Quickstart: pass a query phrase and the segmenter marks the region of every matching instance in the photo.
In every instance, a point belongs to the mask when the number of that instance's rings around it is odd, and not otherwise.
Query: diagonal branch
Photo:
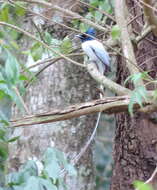
[[[58,55],[68,61],[74,64],[79,66],[84,67],[84,65],[77,62],[73,60],[61,53],[56,51],[56,50],[53,49],[55,48],[52,48],[39,39],[37,38],[29,32],[26,31],[14,25],[4,22],[1,22],[0,20],[0,25],[9,27],[17,31],[22,33],[32,39],[40,43],[41,45],[57,55]]]
[[[127,26],[127,20],[125,16],[126,8],[126,6],[124,0],[117,0],[119,1],[115,1],[115,10],[116,20],[118,25],[121,30],[121,38],[122,48],[124,55],[127,59],[126,60],[126,65],[128,68],[131,74],[134,74],[139,72],[139,71],[136,60],[133,48],[130,37]],[[143,85],[143,81],[142,80],[138,80],[140,81],[135,85],[140,86],[138,85]]]
[[[151,27],[153,33],[157,38],[157,19],[156,15],[155,15],[153,10],[152,7],[152,0],[142,0],[144,1],[140,1],[143,5],[144,14],[147,22]]]
[[[94,63],[91,60],[90,64],[87,64],[87,69],[90,74],[94,80],[95,80],[100,84],[104,86],[106,88],[110,90],[114,93],[120,95],[126,95],[130,93],[132,91],[116,83],[105,76],[102,75],[97,69]]]
[[[103,27],[91,21],[76,13],[70,10],[66,9],[63,8],[48,2],[40,0],[19,0],[21,1],[31,3],[37,4],[50,8],[48,9],[52,9],[63,13],[67,15],[69,15],[73,17],[73,19],[77,19],[83,22],[96,28],[100,30],[105,32],[107,31],[106,28]]]
[[[107,97],[105,98],[92,101],[74,105],[65,108],[53,110],[52,111],[34,115],[28,116],[27,117],[11,121],[11,123],[12,127],[16,127],[33,125],[40,124],[49,123],[59,121],[66,120],[81,116],[98,112],[102,112],[102,111],[108,114],[116,113],[126,111],[128,110],[128,105],[130,101],[130,97],[128,96],[119,96],[115,97]],[[138,109],[139,107],[139,105],[135,103],[134,105],[134,109]]]

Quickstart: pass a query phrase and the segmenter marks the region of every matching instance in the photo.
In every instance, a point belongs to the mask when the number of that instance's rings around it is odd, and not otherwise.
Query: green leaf
[[[6,95],[6,93],[4,91],[0,89],[0,99],[4,98]]]
[[[58,179],[61,171],[61,169],[57,161],[56,160],[52,160],[51,163],[46,165],[44,169],[44,173],[46,173],[48,177],[52,178],[55,182],[57,179],[57,177]]]
[[[63,39],[63,41],[60,46],[60,49],[62,53],[67,54],[71,52],[72,50],[72,44],[71,40],[67,37]]]
[[[50,33],[46,32],[45,33],[45,40],[48,45],[51,45],[52,37]]]
[[[28,80],[29,80],[28,77],[27,77],[24,75],[20,75],[19,79],[23,81]]]
[[[153,190],[153,189],[150,184],[147,184],[141,181],[135,181],[134,183],[134,187],[139,190]]]
[[[17,6],[15,8],[15,13],[19,16],[24,16],[26,12],[26,10],[21,7]]]
[[[81,23],[79,27],[82,32],[85,32],[89,27],[89,25],[82,23]]]
[[[9,20],[9,11],[8,6],[6,6],[1,10],[0,15],[0,20],[6,22],[10,21]]]
[[[14,49],[15,48],[17,50],[19,50],[20,49],[18,44],[14,41],[12,41],[14,40],[10,41],[11,47],[12,45]]]
[[[32,160],[28,161],[27,162],[24,166],[21,167],[19,172],[14,172],[9,174],[7,178],[7,182],[10,186],[15,185],[23,185],[23,183],[26,183],[28,179],[32,176],[37,176],[38,172],[38,169],[36,163]]]
[[[32,190],[30,189],[35,190],[57,190],[57,189],[50,181],[43,179],[39,177],[32,176],[28,179],[27,183],[21,185],[21,189],[19,185],[19,189],[18,186],[14,186],[14,189],[17,190]]]
[[[0,139],[4,141],[5,141],[6,130],[4,129],[0,129]]]
[[[59,178],[59,176],[61,169],[59,165],[59,164],[56,153],[56,149],[48,148],[45,154],[44,155],[44,160],[43,158],[44,166],[44,173],[54,180],[57,180],[55,179]]]
[[[111,33],[111,35],[114,40],[119,39],[121,32],[121,31],[118,25],[114,25],[112,28]]]
[[[7,127],[9,124],[9,123],[8,119],[4,113],[3,114],[2,110],[0,110],[0,123],[2,123],[6,125]]]
[[[17,136],[15,137],[14,137],[8,140],[7,142],[10,143],[15,141],[19,139],[20,137],[21,136]]]
[[[99,4],[99,0],[90,0],[90,4],[95,7],[97,7]]]
[[[68,163],[64,154],[64,153],[54,148],[48,148],[45,154],[43,159],[44,165],[44,172],[46,175],[47,176],[51,178],[56,181],[59,178],[60,174],[61,171],[63,167],[66,169],[71,176],[76,176],[76,171],[74,167],[70,164]]]
[[[137,84],[138,81],[142,79],[145,80],[150,81],[149,77],[148,72],[141,72],[131,75],[125,80],[124,84],[126,84],[129,80],[135,84]]]
[[[35,61],[36,61],[40,59],[41,59],[43,51],[43,49],[39,42],[38,42],[34,43],[34,44],[31,49],[31,54],[34,60]]]
[[[101,21],[101,20],[103,16],[103,14],[99,11],[95,11],[95,18],[97,22]]]
[[[20,69],[19,64],[16,58],[7,50],[7,56],[8,54],[7,59],[5,65],[5,72],[8,80],[13,84],[14,84],[18,81],[20,73]]]
[[[101,1],[99,4],[99,9],[106,11],[108,13],[112,12],[111,11],[111,7],[109,3],[107,2],[109,1]]]
[[[142,103],[144,100],[147,101],[147,92],[145,87],[144,86],[140,86],[136,88],[132,91],[130,100],[128,108],[129,113],[132,115],[133,115],[133,106],[136,102],[137,103],[140,105],[141,108],[143,105]]]
[[[66,171],[67,170],[69,175],[72,176],[77,176],[77,172],[73,165],[72,164],[69,164],[65,165],[65,167]]]
[[[7,160],[8,156],[8,143],[7,143],[4,141],[0,141],[0,162]]]
[[[37,176],[38,174],[38,169],[36,164],[35,161],[31,160],[27,161],[27,162],[22,168],[22,170],[25,174],[26,172],[30,175],[28,176]]]

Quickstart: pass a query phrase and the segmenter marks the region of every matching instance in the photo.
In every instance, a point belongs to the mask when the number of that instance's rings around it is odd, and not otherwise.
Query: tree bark
[[[114,166],[112,179],[111,186],[111,190],[129,190],[134,189],[133,184],[135,180],[146,181],[152,174],[156,166],[157,156],[157,137],[157,127],[156,119],[157,113],[149,114],[135,113],[132,119],[126,112],[121,114],[117,114],[116,117],[117,124],[114,143]],[[150,71],[149,74],[154,78],[156,77],[157,63],[156,65],[157,58],[155,58],[156,53],[157,38],[151,33],[150,33],[136,45],[138,46],[134,46],[134,50],[136,57],[137,62],[140,67],[146,71]],[[118,79],[117,78],[118,83],[123,84],[128,75],[129,75],[125,68],[125,60],[119,57],[118,71],[117,75]],[[141,14],[141,10],[140,5],[136,2],[132,0],[127,0],[127,6],[130,11],[129,13],[130,19],[137,16],[137,15]],[[132,23],[132,31],[136,31],[135,35],[142,32],[145,22],[143,16],[138,16]],[[153,85],[149,85],[147,89],[153,89]]]
[[[54,123],[32,126],[34,127],[15,129],[13,136],[20,135],[20,139],[15,143],[10,146],[10,161],[12,170],[17,170],[19,166],[29,159],[41,159],[41,157],[47,148],[51,146],[56,147],[65,153],[71,159],[75,157],[79,153],[81,149],[86,143],[90,137],[94,128],[96,119],[96,115],[92,115],[88,116],[83,116],[79,118]],[[51,107],[57,108],[55,107],[61,108],[70,105],[74,103],[78,103],[91,100],[95,97],[95,88],[92,87],[96,85],[91,78],[85,69],[74,65],[64,60],[65,61],[60,61],[46,69],[43,73],[40,74],[37,81],[27,90],[26,101],[29,110],[32,114],[39,113],[46,111],[50,111]],[[83,156],[77,164],[78,176],[74,178],[66,178],[67,184],[69,189],[84,190],[90,190],[94,189],[95,183],[94,169],[93,164],[93,160],[92,147],[90,147],[84,154]],[[65,29],[55,25],[51,26],[51,27],[58,31],[54,34],[61,39],[65,34]],[[69,1],[64,2],[64,6],[71,7],[75,2],[69,0]],[[79,63],[83,62],[83,58],[77,60]],[[55,2],[60,4],[64,1],[55,1]],[[57,16],[57,13],[53,12],[53,16]],[[62,20],[62,15],[58,14],[61,18]],[[51,15],[51,13],[46,13]]]

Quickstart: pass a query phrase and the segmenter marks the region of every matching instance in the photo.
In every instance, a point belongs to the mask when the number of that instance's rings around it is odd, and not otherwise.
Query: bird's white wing
[[[87,55],[89,56],[90,60],[92,60],[96,61],[96,64],[99,70],[103,75],[104,71],[106,71],[110,70],[109,63],[110,65],[110,59],[108,54],[103,46],[99,41],[95,40],[90,40],[82,43],[82,48]]]
[[[103,46],[99,41],[95,40],[93,40],[93,43],[90,43],[90,46],[93,51],[98,59],[104,64],[108,66],[110,65],[110,58],[107,52]]]

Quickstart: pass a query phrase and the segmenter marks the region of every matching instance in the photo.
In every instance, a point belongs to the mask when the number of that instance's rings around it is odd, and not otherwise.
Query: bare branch
[[[126,64],[131,74],[134,74],[139,72],[139,71],[136,60],[135,55],[133,49],[133,48],[130,37],[127,27],[127,21],[125,15],[126,9],[125,11],[126,7],[124,0],[118,0],[120,1],[115,1],[115,12],[117,23],[119,26],[121,30],[121,40],[123,52],[125,57],[127,57]],[[140,81],[137,83],[137,87],[139,85],[143,85],[143,81],[142,80],[138,80]],[[132,63],[130,63],[131,60]],[[130,61],[128,61],[129,59]]]
[[[18,27],[8,23],[4,22],[0,22],[0,25],[9,27],[13,29],[22,33],[32,39],[38,42],[43,46],[51,51],[57,55],[58,55],[63,58],[72,63],[79,66],[84,67],[84,65],[77,62],[73,60],[61,53],[54,50],[55,49],[50,47],[42,41],[40,40],[30,33]]]
[[[146,29],[145,27],[141,33],[141,35],[137,36],[136,40],[135,38],[136,43],[138,43],[146,37],[151,31],[151,27],[147,27]]]
[[[13,87],[13,88],[21,103],[25,111],[28,115],[30,114],[29,110],[26,105],[21,95],[20,94],[19,89],[18,91],[17,87]]]
[[[90,64],[87,64],[87,69],[90,74],[95,80],[106,88],[110,89],[110,90],[116,94],[121,95],[126,95],[130,93],[131,91],[128,89],[114,82],[108,78],[102,75],[97,69],[94,63],[90,62]]]
[[[157,38],[157,18],[155,14],[154,13],[152,6],[152,0],[142,0],[144,1],[140,1],[143,5],[144,14],[147,22],[151,27],[153,33]]]
[[[26,126],[39,124],[48,123],[59,121],[66,120],[81,116],[98,112],[102,112],[102,111],[108,114],[121,112],[129,110],[128,109],[128,105],[130,101],[130,97],[128,96],[118,96],[116,97],[108,97],[101,99],[96,100],[89,102],[73,105],[66,108],[54,110],[52,111],[39,114],[35,115],[28,116],[24,118],[11,121],[12,128],[13,127]],[[139,107],[139,105],[138,104],[134,104],[134,109],[138,109]]]
[[[70,10],[66,9],[63,8],[56,5],[52,6],[54,5],[52,4],[51,3],[39,0],[19,0],[22,1],[30,3],[38,4],[49,8],[50,9],[51,9],[64,13],[64,14],[69,15],[73,17],[73,19],[77,19],[83,22],[96,28],[100,30],[105,32],[107,31],[106,28],[103,27],[89,20],[74,12]]]

